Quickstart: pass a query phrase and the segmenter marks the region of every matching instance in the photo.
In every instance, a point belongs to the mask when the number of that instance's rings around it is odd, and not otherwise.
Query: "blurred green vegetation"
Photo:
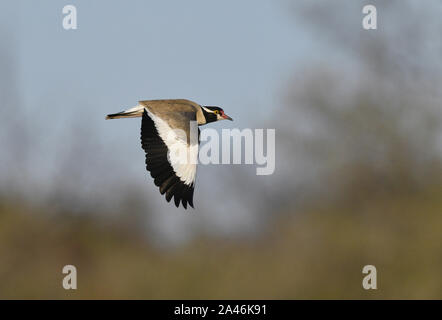
[[[442,244],[440,240],[442,221],[442,188],[437,186],[423,192],[398,195],[394,197],[378,195],[371,202],[339,204],[306,208],[297,214],[283,214],[268,228],[268,232],[253,241],[232,242],[199,236],[184,246],[167,250],[151,247],[142,235],[135,233],[122,222],[115,221],[111,223],[86,215],[77,216],[66,214],[49,215],[21,205],[2,201],[0,209],[0,298],[41,298],[96,299],[100,298],[171,299],[252,299],[343,298],[369,299],[374,298],[442,298],[442,285],[440,281],[442,269]],[[376,265],[378,272],[378,290],[366,291],[362,289],[362,267],[368,264]],[[62,287],[62,267],[73,263],[78,269],[78,290],[65,291]]]

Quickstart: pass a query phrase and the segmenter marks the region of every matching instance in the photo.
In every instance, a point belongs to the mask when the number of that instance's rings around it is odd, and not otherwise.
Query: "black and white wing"
[[[158,186],[161,194],[165,194],[166,199],[169,203],[173,197],[176,206],[179,207],[180,201],[187,210],[187,203],[193,208],[193,197],[196,174],[199,140],[199,128],[198,131],[198,138],[194,140],[181,136],[173,130],[166,120],[154,114],[145,108],[143,113],[141,131],[141,137],[142,147],[146,153],[146,169],[150,172],[156,186]],[[174,120],[179,119],[183,124],[183,131],[189,137],[189,122],[196,119],[196,114],[182,113],[174,113]],[[173,158],[175,154],[186,155],[185,160]]]

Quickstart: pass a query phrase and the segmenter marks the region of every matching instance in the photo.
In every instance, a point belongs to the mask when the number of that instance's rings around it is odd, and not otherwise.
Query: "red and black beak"
[[[221,117],[227,120],[233,121],[233,119],[227,115],[222,111],[221,113]]]

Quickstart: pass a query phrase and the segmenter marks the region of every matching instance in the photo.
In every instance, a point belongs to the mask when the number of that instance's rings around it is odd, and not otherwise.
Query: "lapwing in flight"
[[[146,168],[150,173],[161,194],[165,194],[167,202],[174,198],[175,206],[179,207],[180,201],[186,210],[188,204],[193,208],[193,197],[196,175],[200,130],[196,127],[212,122],[223,120],[232,120],[221,108],[214,106],[202,106],[194,102],[183,99],[173,99],[169,100],[152,100],[140,101],[136,107],[117,113],[107,115],[106,119],[113,119],[142,117],[141,132],[141,143],[146,155]]]

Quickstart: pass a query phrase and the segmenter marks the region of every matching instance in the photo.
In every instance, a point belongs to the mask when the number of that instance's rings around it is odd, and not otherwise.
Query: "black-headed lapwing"
[[[140,101],[136,107],[114,114],[107,115],[106,119],[142,117],[141,134],[142,147],[146,153],[146,169],[150,172],[155,184],[159,189],[160,193],[165,195],[168,202],[174,197],[175,204],[178,208],[180,201],[187,210],[187,204],[193,207],[193,197],[196,175],[200,129],[196,134],[192,134],[192,123],[196,123],[198,126],[221,120],[232,120],[221,108],[214,106],[202,106],[194,102],[183,99],[173,99],[169,100],[152,100]],[[182,150],[186,156],[185,161],[175,161],[172,156],[178,149],[178,155]]]

